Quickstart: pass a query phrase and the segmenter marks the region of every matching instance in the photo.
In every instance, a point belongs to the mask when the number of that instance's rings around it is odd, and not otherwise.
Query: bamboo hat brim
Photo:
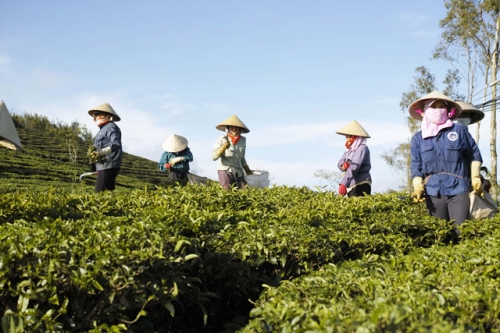
[[[232,116],[228,118],[215,127],[219,130],[221,131],[225,131],[227,126],[232,126],[239,127],[242,129],[242,133],[249,133],[250,131],[247,127],[236,115],[232,115]]]
[[[361,137],[370,138],[369,134],[366,131],[357,121],[353,121],[336,131],[337,134],[344,135],[349,135]]]
[[[96,112],[102,112],[110,114],[113,116],[113,121],[117,122],[121,120],[121,119],[119,116],[109,103],[104,103],[88,111],[89,116],[93,116],[93,113]]]
[[[484,118],[485,114],[481,111],[473,106],[464,102],[455,100],[457,101],[454,101],[461,106],[462,112],[460,115],[460,118],[465,118],[467,117],[471,119],[470,125],[478,122]]]
[[[409,106],[409,113],[413,118],[421,121],[423,119],[423,115],[416,111],[419,110],[424,111],[424,105],[426,101],[431,100],[441,100],[445,101],[447,105],[449,110],[454,109],[456,110],[455,114],[450,119],[455,119],[461,114],[462,110],[459,104],[458,104],[452,99],[438,91],[434,90],[434,91],[415,101]]]
[[[185,149],[188,145],[188,141],[185,137],[178,135],[174,134],[169,137],[163,142],[162,147],[164,151],[169,152],[179,152]]]

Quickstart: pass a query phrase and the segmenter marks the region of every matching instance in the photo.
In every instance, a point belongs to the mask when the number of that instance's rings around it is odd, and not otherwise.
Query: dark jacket
[[[111,153],[106,156],[107,160],[103,163],[96,163],[96,171],[114,168],[120,168],[122,160],[123,151],[122,150],[121,135],[121,131],[119,127],[113,122],[109,122],[99,127],[101,128],[94,139],[94,145],[98,151],[99,150],[107,147],[111,147]]]
[[[411,139],[411,172],[412,178],[419,177],[425,178],[431,174],[425,186],[426,193],[432,196],[445,195],[450,196],[470,192],[471,190],[470,165],[472,161],[477,161],[482,162],[481,154],[476,143],[465,126],[455,123],[452,127],[443,129],[434,137],[423,139],[421,131],[417,132]]]

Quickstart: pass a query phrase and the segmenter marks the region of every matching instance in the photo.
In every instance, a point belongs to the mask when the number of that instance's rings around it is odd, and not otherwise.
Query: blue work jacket
[[[429,176],[424,187],[427,194],[436,197],[440,195],[451,196],[469,192],[471,191],[471,184],[470,165],[472,161],[478,161],[482,162],[481,154],[476,143],[465,126],[459,124],[455,124],[451,127],[443,129],[435,136],[423,139],[421,131],[417,132],[411,139],[411,172],[412,178],[421,177],[424,179]]]
[[[107,160],[103,163],[96,163],[96,171],[114,168],[120,168],[122,160],[122,154],[121,131],[119,127],[113,122],[109,122],[99,127],[101,128],[94,139],[94,145],[98,151],[99,150],[107,147],[111,147],[111,153],[106,156]]]

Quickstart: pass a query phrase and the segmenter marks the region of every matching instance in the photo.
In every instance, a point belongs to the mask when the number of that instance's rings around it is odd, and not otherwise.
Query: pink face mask
[[[444,123],[449,119],[448,110],[444,108],[437,109],[430,107],[425,110],[425,111],[423,115],[428,121],[434,124],[439,125]]]

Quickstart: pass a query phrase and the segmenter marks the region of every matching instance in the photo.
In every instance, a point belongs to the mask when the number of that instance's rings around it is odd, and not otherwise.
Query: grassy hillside
[[[69,125],[51,123],[46,117],[35,115],[18,116],[14,114],[13,119],[23,146],[23,151],[14,151],[2,148],[0,152],[0,178],[2,179],[1,192],[8,192],[33,185],[61,186],[68,187],[88,188],[92,191],[96,176],[87,176],[80,182],[79,177],[82,173],[91,172],[86,153],[92,139],[88,130],[76,123]],[[157,167],[157,162],[129,154],[125,152],[120,173],[117,179],[117,188],[142,188],[152,186],[162,186],[168,184],[166,173],[161,173]]]

